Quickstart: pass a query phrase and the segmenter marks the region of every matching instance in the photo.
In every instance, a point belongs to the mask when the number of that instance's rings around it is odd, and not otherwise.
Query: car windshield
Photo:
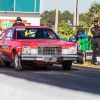
[[[15,32],[15,34],[18,34],[16,35],[17,39],[55,39],[60,40],[59,36],[51,29],[47,28],[17,28]]]

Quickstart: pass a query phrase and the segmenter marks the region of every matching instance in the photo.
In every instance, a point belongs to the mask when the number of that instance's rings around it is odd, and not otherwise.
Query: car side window
[[[49,30],[44,30],[43,33],[45,37],[45,38],[50,39],[54,39],[55,37],[53,33]]]
[[[16,39],[16,30],[14,30],[13,33],[12,39]]]
[[[4,39],[12,39],[13,31],[13,29],[9,29],[6,34],[6,38]]]
[[[4,36],[5,32],[2,32],[2,34],[0,34],[0,38],[1,40]]]

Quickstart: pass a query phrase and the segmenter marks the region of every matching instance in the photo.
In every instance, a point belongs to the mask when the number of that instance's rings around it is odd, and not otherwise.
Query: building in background
[[[24,23],[30,23],[32,25],[40,25],[40,8],[41,0],[0,0],[0,27],[4,29],[4,28],[9,27],[11,27],[15,20],[18,16],[22,18]]]

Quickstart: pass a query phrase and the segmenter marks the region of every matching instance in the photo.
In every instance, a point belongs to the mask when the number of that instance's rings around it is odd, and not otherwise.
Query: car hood
[[[75,43],[67,42],[60,40],[51,40],[43,39],[45,40],[41,39],[43,40],[37,39],[33,40],[18,40],[16,41],[22,43],[22,45],[33,46],[33,45],[40,46],[68,46],[66,47],[71,46],[76,46],[76,44]]]

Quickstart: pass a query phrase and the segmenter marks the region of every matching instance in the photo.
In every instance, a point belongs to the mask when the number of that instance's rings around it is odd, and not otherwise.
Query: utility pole
[[[43,0],[40,0],[40,13],[43,13]]]
[[[58,12],[59,0],[56,0],[56,8],[55,21],[55,31],[57,34],[58,26]]]
[[[76,27],[77,26],[79,25],[79,20],[78,7],[78,0],[74,0],[74,10],[73,23],[74,27],[73,28],[75,31]]]
[[[79,18],[78,7],[78,0],[77,1],[76,5],[76,9],[77,13],[76,11],[77,15],[77,27],[79,24]]]

